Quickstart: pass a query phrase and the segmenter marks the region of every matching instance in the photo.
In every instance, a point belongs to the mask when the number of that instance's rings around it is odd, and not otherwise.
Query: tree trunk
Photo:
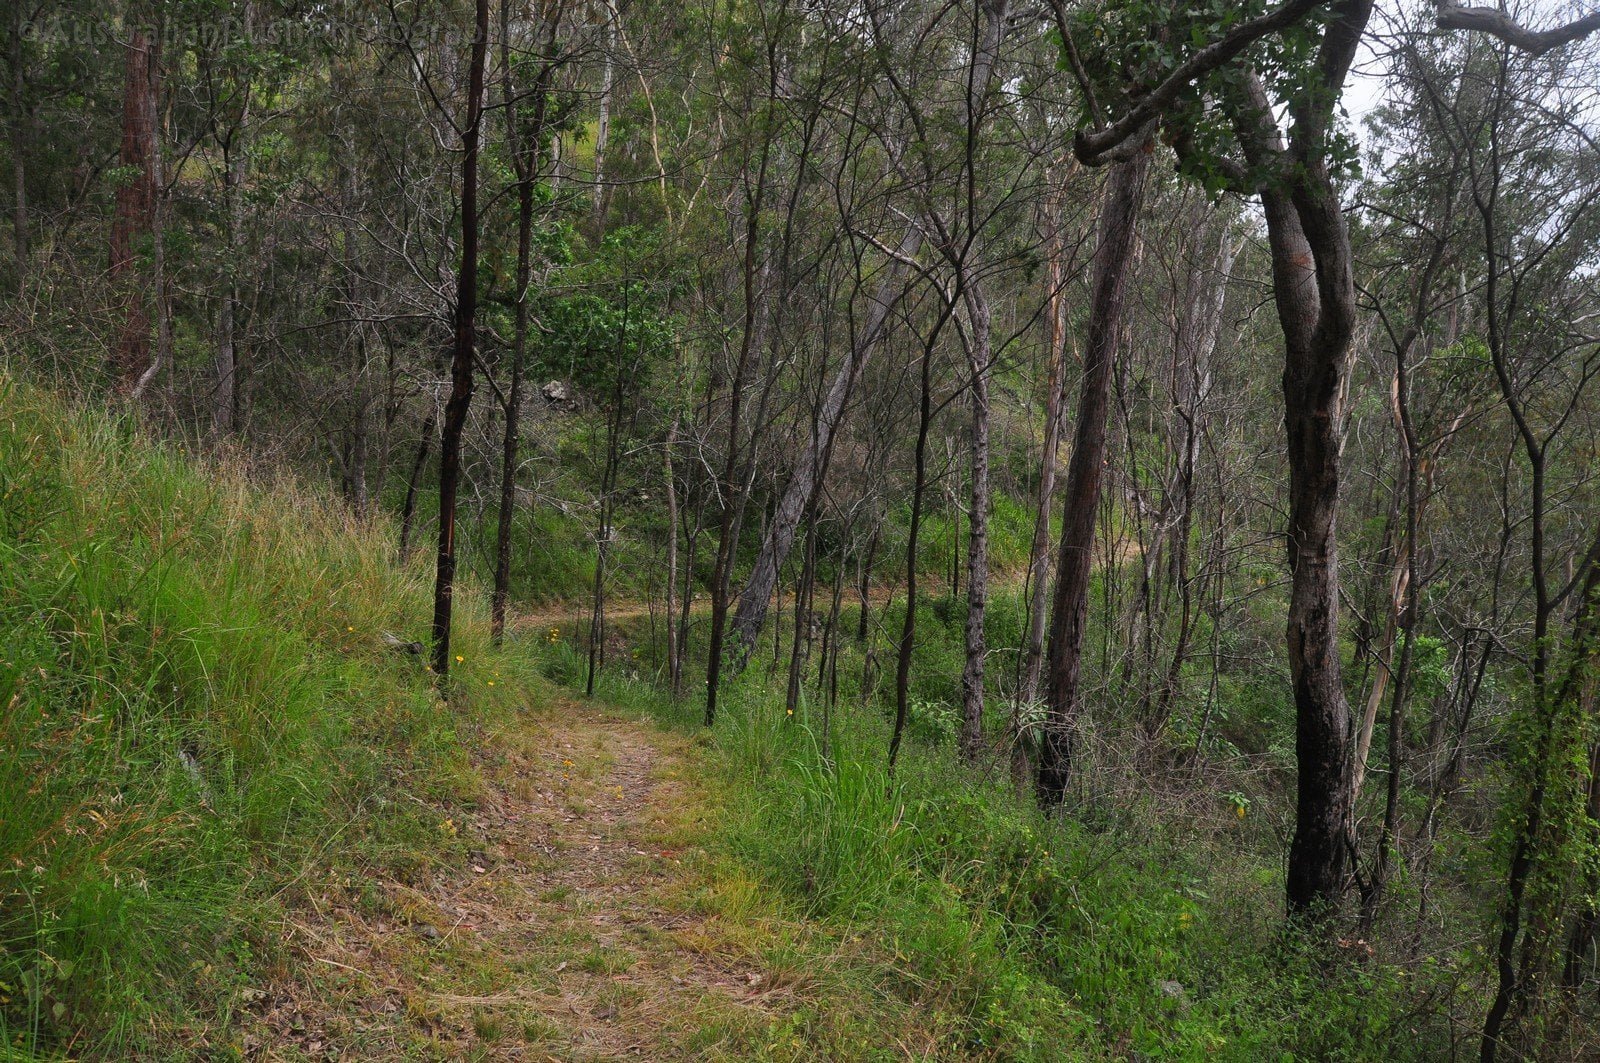
[[[967,609],[964,627],[965,658],[961,681],[962,703],[960,754],[970,764],[982,754],[986,648],[985,629],[988,577],[988,520],[990,505],[990,411],[988,379],[992,363],[991,311],[975,278],[969,278],[963,289],[971,333],[971,381],[969,392],[972,417],[972,437],[970,442],[971,494],[967,559]]]
[[[344,455],[346,496],[352,511],[359,519],[366,515],[368,504],[367,466],[372,404],[367,344],[369,330],[362,300],[364,296],[357,229],[355,220],[360,201],[353,129],[346,129],[342,138],[350,157],[346,159],[342,243],[345,283],[344,315],[351,320],[349,328],[350,363],[348,369],[348,386],[350,413],[347,445]]]
[[[27,159],[30,147],[33,120],[26,94],[27,80],[24,65],[23,37],[25,32],[23,4],[18,0],[13,6],[9,47],[12,78],[10,108],[10,152],[12,165],[13,195],[12,216],[17,295],[20,300],[25,294],[30,252],[30,221],[27,191]]]
[[[155,312],[155,349],[147,367],[134,383],[128,394],[131,401],[138,402],[158,371],[164,373],[167,413],[169,418],[176,416],[172,404],[175,393],[172,318],[167,266],[166,241],[166,226],[169,197],[159,137],[152,140],[151,168],[154,199],[150,237],[151,251],[151,270],[149,289]],[[150,111],[154,114],[157,108],[156,90],[159,67],[152,67]]]
[[[506,130],[516,178],[518,217],[512,362],[502,443],[501,472],[497,518],[496,561],[491,603],[491,634],[496,646],[503,641],[511,571],[511,552],[521,408],[529,322],[528,297],[531,279],[534,186],[538,173],[547,97],[546,85],[551,69],[549,61],[542,67],[534,86],[534,112],[530,129],[523,129],[518,119],[518,103],[514,81],[514,66],[510,53],[510,23],[509,2],[501,0],[501,52]],[[548,32],[554,35],[553,21]]]
[[[475,30],[470,61],[467,120],[462,134],[463,148],[461,208],[462,255],[457,284],[450,398],[446,404],[441,443],[439,532],[432,630],[433,666],[438,681],[443,684],[448,677],[453,596],[456,561],[456,509],[461,468],[460,453],[474,382],[474,353],[477,293],[478,225],[478,165],[488,28],[488,0],[475,0]]]
[[[238,122],[223,142],[223,213],[228,252],[224,295],[219,315],[218,341],[214,357],[214,377],[211,404],[212,437],[219,440],[235,433],[238,419],[237,389],[241,300],[239,282],[243,266],[241,248],[245,240],[243,186],[246,173],[249,127],[251,116],[251,84],[248,71],[235,70],[232,79],[234,91],[241,96]],[[247,39],[253,34],[255,3],[247,1],[243,6],[244,33]]]
[[[1299,217],[1308,214],[1271,193],[1264,195],[1273,247],[1275,296],[1286,337],[1283,381],[1290,475],[1287,545],[1292,584],[1285,636],[1296,707],[1297,819],[1288,862],[1287,903],[1290,913],[1327,917],[1339,910],[1348,882],[1351,806],[1348,708],[1343,690],[1338,638],[1339,579],[1336,534],[1342,440],[1342,401],[1353,317],[1353,292],[1343,220],[1331,184],[1302,195],[1325,195],[1317,221],[1327,230],[1336,229],[1343,249],[1309,241]],[[1351,295],[1347,307],[1331,307],[1325,273]],[[1317,285],[1304,272],[1315,254]]]
[[[109,281],[120,306],[117,334],[112,354],[113,387],[124,396],[133,393],[151,367],[150,322],[147,293],[137,277],[136,260],[139,241],[153,232],[156,195],[155,167],[156,135],[157,50],[144,30],[134,30],[126,47],[120,165],[134,172],[132,178],[117,189],[110,241]]]
[[[745,462],[749,475],[740,475],[740,438],[744,396],[752,360],[763,343],[765,312],[757,299],[767,290],[768,262],[760,252],[760,221],[766,190],[771,144],[770,139],[763,147],[754,187],[750,192],[746,210],[742,272],[744,313],[740,346],[729,391],[729,421],[722,484],[729,497],[724,497],[711,584],[711,624],[708,642],[707,677],[704,725],[714,726],[722,677],[729,664],[725,650],[732,571],[755,462]],[[751,450],[756,446],[752,435]]]
[[[1027,576],[1029,614],[1018,693],[1019,707],[1032,704],[1037,698],[1045,645],[1050,562],[1050,513],[1055,492],[1066,352],[1064,276],[1061,271],[1059,238],[1053,234],[1050,244],[1050,341],[1045,402],[1045,411],[1035,518]]]
[[[1405,758],[1405,713],[1414,658],[1415,633],[1420,607],[1420,576],[1417,556],[1421,507],[1418,434],[1411,416],[1409,342],[1396,347],[1395,401],[1405,479],[1405,526],[1403,600],[1394,602],[1390,621],[1403,631],[1400,657],[1394,672],[1388,727],[1388,770],[1385,811],[1378,841],[1376,859],[1362,904],[1362,924],[1369,932],[1376,920],[1399,833],[1400,789]],[[1360,793],[1359,775],[1351,787],[1351,812]],[[1364,766],[1365,750],[1357,751],[1356,768]]]
[[[872,294],[868,320],[835,375],[813,423],[808,443],[799,455],[740,596],[733,621],[736,642],[729,654],[729,667],[735,675],[743,668],[758,638],[782,568],[792,548],[797,528],[830,463],[835,436],[855,387],[876,343],[884,334],[909,262],[917,253],[923,238],[921,230],[914,222],[907,227],[895,259],[885,267],[885,273]]]
[[[1110,389],[1140,212],[1151,153],[1147,136],[1137,150],[1111,168],[1093,266],[1088,338],[1073,449],[1067,475],[1047,659],[1045,710],[1035,792],[1040,805],[1049,809],[1063,801],[1073,767],[1075,733],[1079,711],[1078,698],[1096,520],[1106,459],[1106,434]]]
[[[1181,676],[1193,631],[1194,609],[1189,567],[1196,476],[1201,442],[1206,430],[1207,416],[1205,407],[1212,385],[1211,362],[1220,333],[1228,279],[1239,248],[1224,226],[1209,277],[1199,279],[1187,316],[1180,363],[1175,369],[1175,406],[1183,447],[1174,483],[1168,491],[1174,511],[1167,519],[1172,546],[1170,575],[1179,597],[1179,627],[1156,712],[1156,725],[1164,725],[1178,696]]]
[[[506,416],[502,440],[501,471],[497,519],[496,562],[492,593],[491,620],[492,639],[497,646],[503,641],[511,572],[511,555],[523,382],[529,322],[527,300],[531,276],[531,238],[533,205],[532,178],[525,176],[518,181],[518,235],[512,364],[505,412]],[[515,110],[508,101],[508,114]]]
[[[931,340],[924,350],[922,362],[918,430],[914,455],[914,477],[905,561],[906,583],[905,609],[897,652],[895,695],[895,713],[888,753],[889,769],[894,770],[908,717],[910,672],[915,637],[917,597],[918,552],[926,488],[927,444],[932,415],[932,387],[931,366],[934,346]]]
[[[225,291],[220,313],[218,342],[215,357],[213,390],[211,398],[213,439],[222,439],[234,433],[236,421],[236,379],[239,324],[238,249],[242,239],[242,185],[244,174],[244,151],[238,148],[224,164],[224,206],[228,246],[235,259],[229,263]]]
[[[1330,24],[1324,44],[1323,76],[1337,79],[1291,104],[1294,135],[1286,146],[1263,85],[1253,73],[1242,74],[1232,107],[1234,128],[1248,160],[1276,176],[1258,187],[1268,230],[1275,306],[1285,345],[1283,388],[1289,471],[1287,558],[1292,577],[1285,640],[1296,708],[1297,822],[1287,862],[1286,904],[1289,915],[1330,925],[1345,896],[1353,847],[1349,711],[1343,689],[1338,631],[1339,586],[1336,523],[1340,487],[1345,395],[1355,320],[1355,292],[1349,236],[1325,152],[1331,109],[1371,8],[1365,0],[1351,0]]]
[[[613,3],[607,2],[604,6],[604,42],[601,47],[602,80],[599,96],[593,157],[595,182],[592,192],[592,214],[597,234],[604,232],[605,216],[610,199],[609,190],[606,184],[606,158],[610,143],[611,111],[613,100],[617,22],[620,18],[619,8]]]
[[[895,691],[895,713],[888,753],[889,770],[894,771],[908,716],[910,673],[915,641],[917,598],[918,553],[927,485],[927,447],[933,415],[933,380],[932,363],[939,336],[954,310],[955,303],[952,297],[944,301],[940,313],[924,344],[920,366],[918,429],[914,452],[914,478],[905,562],[906,584],[905,610],[897,652]]]

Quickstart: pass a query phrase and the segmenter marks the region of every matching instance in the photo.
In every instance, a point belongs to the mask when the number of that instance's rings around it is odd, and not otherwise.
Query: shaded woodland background
[[[995,956],[1028,956],[1013,994],[1186,994],[1213,993],[1216,1028],[1304,1058],[1445,1058],[1583,1058],[1599,1050],[1600,738],[1597,692],[1600,172],[1596,17],[1420,4],[945,4],[770,0],[693,3],[129,2],[16,2],[7,15],[4,149],[12,252],[1,263],[6,371],[84,403],[131,409],[155,437],[265,484],[285,474],[334,494],[388,564],[439,567],[489,595],[492,643],[536,655],[553,678],[617,700],[654,698],[744,736],[757,724],[808,750],[807,786],[850,763],[873,785],[894,786],[903,743],[930,808],[1043,808],[1083,861],[1045,887],[993,866],[994,924],[1050,936],[1097,917],[1095,887],[1101,835],[1126,842],[1103,859],[1185,901],[1106,906],[1168,935],[1110,946],[1094,989],[1084,955],[997,943]],[[421,643],[441,684],[454,662],[445,600],[392,619],[389,643]],[[849,908],[838,835],[775,871]],[[1271,998],[1325,1009],[1331,1031],[1274,1041]],[[1339,103],[1352,64],[1382,87],[1360,130]],[[793,781],[766,837],[804,836],[805,787]],[[28,889],[0,877],[0,928],[33,927]],[[950,867],[989,861],[951,821],[934,830]],[[1198,911],[1223,912],[1203,944],[1176,944]],[[6,530],[18,545],[42,516],[13,507]],[[1260,999],[1228,996],[1259,960]],[[1047,1010],[1017,1021],[1038,1033],[1061,1021]],[[1206,1051],[1168,1030],[1151,1043]]]

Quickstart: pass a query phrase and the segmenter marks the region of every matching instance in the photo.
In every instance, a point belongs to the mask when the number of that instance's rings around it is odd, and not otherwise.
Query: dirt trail
[[[554,627],[564,635],[570,631],[576,636],[586,632],[592,606],[590,600],[571,600],[528,606],[512,617],[512,629],[541,634]],[[607,604],[606,617],[608,624],[648,617],[653,611],[664,617],[660,603],[631,600],[621,600]],[[903,596],[903,587],[890,584],[875,584],[868,589],[868,601],[874,610],[880,609],[893,600]],[[921,577],[919,581],[920,593],[924,599],[943,593],[946,583],[935,578]],[[712,604],[706,597],[697,597],[692,604],[691,615],[697,620],[709,618]],[[786,591],[769,609],[769,617],[782,610],[793,611],[794,593]],[[831,590],[819,586],[814,607],[819,617],[825,615],[831,598]],[[860,605],[859,591],[847,587],[842,603],[843,608],[854,609]],[[785,623],[793,618],[785,614]]]
[[[741,1050],[783,1013],[796,984],[762,969],[749,927],[718,917],[728,906],[702,848],[708,799],[694,779],[692,741],[570,701],[558,701],[511,733],[496,737],[482,767],[491,787],[472,814],[440,823],[440,830],[471,840],[464,867],[427,869],[410,882],[332,881],[307,889],[307,903],[284,926],[289,961],[258,1000],[244,1048],[255,1059],[421,1059],[550,1060],[746,1058]]]
[[[565,635],[569,630],[575,634],[587,629],[592,606],[590,598],[526,605],[510,619],[512,628],[541,634],[553,627]],[[664,616],[662,603],[633,600],[618,600],[607,604],[606,617],[609,623],[633,620],[649,616],[654,611]],[[875,610],[904,595],[903,585],[897,583],[875,583],[868,588],[868,601]],[[926,572],[918,578],[920,601],[948,593],[949,581]],[[1026,579],[1026,570],[1021,568],[1014,571],[997,570],[990,573],[990,589],[1006,586],[1021,587]],[[1132,563],[1143,554],[1138,541],[1124,537],[1117,542],[1114,548],[1120,564]],[[697,618],[710,616],[711,604],[708,598],[697,596],[692,605],[692,615]],[[793,607],[793,592],[783,592],[769,608],[769,616],[779,610]],[[832,591],[819,586],[814,607],[819,614],[825,613]],[[842,604],[847,609],[860,605],[859,591],[854,586],[846,588]],[[1104,557],[1098,554],[1093,562],[1096,569],[1104,568]]]

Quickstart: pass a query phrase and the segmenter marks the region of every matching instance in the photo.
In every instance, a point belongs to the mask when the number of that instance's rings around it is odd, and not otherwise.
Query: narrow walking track
[[[468,845],[464,866],[420,869],[410,882],[333,880],[312,886],[283,929],[285,947],[278,975],[256,993],[244,1049],[255,1059],[417,1059],[552,1060],[747,1058],[804,984],[762,969],[759,945],[764,928],[739,914],[754,884],[719,869],[701,847],[711,805],[696,777],[693,740],[563,699],[492,741],[481,767],[489,785],[473,812],[438,824]]]

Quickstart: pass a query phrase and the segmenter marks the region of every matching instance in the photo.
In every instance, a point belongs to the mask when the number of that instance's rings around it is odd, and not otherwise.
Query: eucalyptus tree
[[[119,327],[113,349],[112,368],[116,390],[128,396],[140,393],[160,364],[151,355],[151,302],[158,304],[157,315],[163,317],[164,279],[154,255],[141,267],[139,252],[143,243],[154,238],[159,228],[158,190],[163,184],[157,122],[161,76],[160,46],[147,25],[130,25],[124,49],[124,76],[119,164],[128,176],[117,189],[110,237],[108,281],[118,303]]]
[[[1072,16],[1059,8],[1064,49],[1088,103],[1089,124],[1074,139],[1075,154],[1086,164],[1116,163],[1123,192],[1112,200],[1134,208],[1154,126],[1160,121],[1185,170],[1217,191],[1228,189],[1260,197],[1271,247],[1274,301],[1285,342],[1283,389],[1290,475],[1287,543],[1292,582],[1286,636],[1296,706],[1297,808],[1286,890],[1290,912],[1330,914],[1341,906],[1349,875],[1348,709],[1343,688],[1338,636],[1339,588],[1336,519],[1339,492],[1342,409],[1356,306],[1349,237],[1334,178],[1349,149],[1335,125],[1337,103],[1372,8],[1365,0],[1334,2],[1323,18],[1307,21],[1318,3],[1292,0],[1270,10],[1146,10],[1137,4]],[[1060,801],[1070,769],[1087,586],[1088,519],[1072,511],[1099,498],[1099,469],[1086,459],[1068,481],[1069,519],[1082,526],[1064,531],[1050,650],[1050,684],[1039,790],[1043,802]],[[1090,312],[1112,317],[1120,311],[1121,265],[1107,261]],[[1101,396],[1085,388],[1089,427],[1079,426],[1082,443],[1093,448],[1104,436],[1094,431]],[[1167,24],[1167,35],[1148,35],[1150,24]],[[1069,564],[1084,571],[1083,579],[1068,579]],[[1287,134],[1280,124],[1278,104],[1288,121]]]

